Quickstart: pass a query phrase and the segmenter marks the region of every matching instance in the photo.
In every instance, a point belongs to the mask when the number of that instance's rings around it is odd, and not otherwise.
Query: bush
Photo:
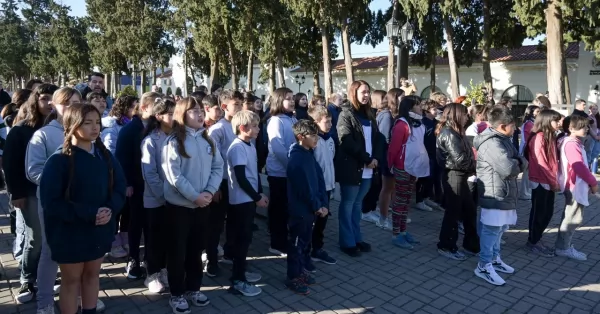
[[[162,87],[159,87],[157,91],[157,92],[162,94],[163,92]]]
[[[182,91],[180,87],[177,87],[175,94],[175,95],[180,96],[182,96]]]
[[[128,85],[129,86],[125,86],[122,90],[117,93],[117,97],[126,96],[131,96],[138,97],[138,93],[137,92],[133,87]]]
[[[171,87],[168,87],[166,91],[166,96],[170,96],[172,95],[172,91]]]
[[[473,84],[473,80],[471,79],[469,88],[468,88],[466,96],[466,105],[470,107],[472,103],[472,99],[474,99],[475,103],[478,104],[486,104],[487,98],[486,100],[485,89],[486,91],[484,82],[481,82],[477,84]]]

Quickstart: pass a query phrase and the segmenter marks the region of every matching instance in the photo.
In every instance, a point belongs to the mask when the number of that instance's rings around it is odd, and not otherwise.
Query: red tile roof
[[[538,45],[530,45],[514,49],[500,48],[494,48],[490,49],[491,62],[533,61],[542,60],[546,60],[546,52],[538,50]],[[387,67],[388,61],[388,56],[377,56],[375,57],[353,58],[353,63],[354,69],[374,69]],[[568,45],[565,51],[565,55],[567,59],[577,59],[579,56],[579,42],[573,42]],[[332,69],[335,71],[343,71],[345,67],[343,59],[339,59],[332,62]],[[448,65],[448,57],[436,57],[436,65]],[[290,72],[309,72],[302,68],[296,69]],[[480,59],[473,63],[481,63]],[[320,71],[323,71],[322,66]]]

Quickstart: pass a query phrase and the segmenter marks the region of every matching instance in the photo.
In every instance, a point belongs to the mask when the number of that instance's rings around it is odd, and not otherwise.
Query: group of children
[[[511,273],[515,270],[500,259],[501,235],[515,222],[518,194],[517,176],[526,169],[533,193],[528,246],[543,255],[559,255],[585,261],[586,256],[571,245],[574,229],[581,223],[584,206],[588,206],[588,191],[597,192],[597,183],[588,168],[582,142],[590,121],[575,115],[564,123],[565,134],[560,134],[561,115],[549,109],[542,109],[532,123],[521,155],[513,143],[515,119],[507,105],[488,107],[475,112],[477,128],[466,128],[470,117],[462,104],[437,104],[399,93],[385,93],[373,116],[362,108],[371,105],[370,87],[363,81],[353,83],[350,98],[353,109],[327,108],[319,104],[307,107],[305,118],[297,121],[295,103],[307,103],[301,98],[294,102],[292,90],[279,88],[271,96],[269,112],[263,118],[254,98],[226,89],[217,93],[175,100],[154,92],[146,93],[140,99],[120,97],[104,119],[102,102],[92,96],[85,103],[78,91],[67,87],[60,89],[47,83],[37,87],[20,110],[4,145],[3,166],[12,204],[22,212],[30,237],[24,253],[19,301],[24,302],[38,294],[38,314],[53,313],[53,296],[58,267],[61,273],[60,302],[61,313],[75,313],[80,305],[83,313],[95,313],[98,306],[99,272],[105,253],[129,259],[126,271],[129,279],[146,278],[145,283],[151,292],[171,291],[169,303],[175,313],[190,313],[190,305],[205,306],[211,301],[200,291],[203,273],[202,250],[207,256],[206,275],[213,277],[221,275],[218,262],[232,264],[230,291],[247,296],[260,295],[260,274],[248,271],[246,260],[254,228],[253,222],[257,207],[267,207],[272,254],[288,257],[286,287],[304,296],[316,282],[314,261],[336,265],[336,260],[323,249],[324,232],[329,215],[329,201],[336,184],[336,150],[341,148],[349,159],[349,138],[359,133],[362,159],[357,160],[358,178],[369,185],[379,175],[388,178],[378,198],[388,204],[393,195],[392,222],[393,245],[410,250],[420,242],[407,231],[408,209],[413,189],[417,182],[420,207],[428,207],[425,202],[445,209],[438,247],[439,254],[459,261],[467,258],[457,247],[459,221],[464,225],[464,252],[480,255],[474,274],[497,286],[505,282],[496,272]],[[350,202],[348,212],[339,213],[340,230],[346,219],[354,239],[348,248],[343,246],[346,237],[340,234],[341,249],[352,257],[370,251],[370,245],[361,240],[359,220],[364,193]],[[564,190],[566,203],[555,251],[543,245],[540,239],[552,216],[554,194]],[[259,175],[264,164],[268,177],[271,199],[263,194]],[[441,205],[430,199],[439,180],[442,186]],[[139,245],[144,234],[145,254],[143,264]],[[225,236],[221,260],[219,242],[225,226]],[[387,215],[382,212],[379,225],[385,228]],[[264,156],[260,147],[267,146]]]

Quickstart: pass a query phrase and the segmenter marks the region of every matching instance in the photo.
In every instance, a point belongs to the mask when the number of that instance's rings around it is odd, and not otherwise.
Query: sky
[[[353,58],[358,58],[370,56],[385,56],[388,52],[388,41],[386,37],[382,43],[373,48],[371,45],[362,45],[352,44],[351,49]],[[58,0],[58,2],[71,7],[71,15],[76,16],[83,16],[87,15],[85,1],[81,0]],[[373,0],[370,5],[370,10],[375,11],[380,10],[385,11],[390,5],[390,0]],[[526,39],[522,45],[528,45],[537,44],[540,38],[536,38],[534,39]],[[338,37],[337,41],[338,47],[338,58],[342,58],[343,54],[341,41]]]

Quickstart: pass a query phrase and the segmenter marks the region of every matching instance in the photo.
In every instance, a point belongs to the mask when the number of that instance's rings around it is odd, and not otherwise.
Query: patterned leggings
[[[406,231],[406,225],[408,210],[411,198],[411,195],[416,179],[404,170],[392,168],[395,181],[395,189],[394,200],[392,210],[392,216],[393,234],[394,236]]]

